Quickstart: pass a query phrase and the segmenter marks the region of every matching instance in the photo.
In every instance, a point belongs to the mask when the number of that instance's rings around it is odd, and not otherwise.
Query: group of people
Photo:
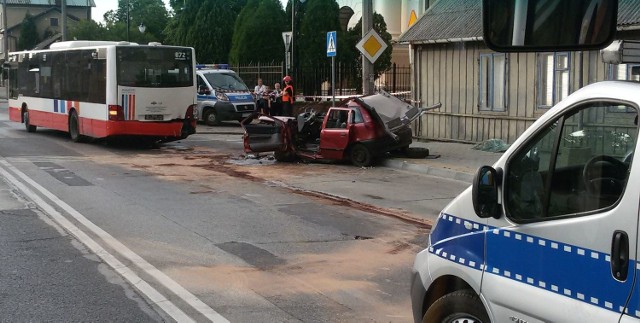
[[[258,77],[257,84],[254,89],[254,92],[257,98],[257,109],[263,114],[275,116],[292,116],[293,114],[294,91],[291,77],[287,75],[283,78],[284,88],[281,88],[281,83],[275,83],[272,91],[268,85],[264,85],[262,79]]]

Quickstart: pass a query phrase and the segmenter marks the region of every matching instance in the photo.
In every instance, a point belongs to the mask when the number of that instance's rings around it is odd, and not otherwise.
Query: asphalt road
[[[6,179],[0,189],[15,202],[0,209],[3,266],[0,280],[4,287],[1,298],[13,302],[0,304],[0,318],[12,321],[36,320],[93,321],[140,321],[175,320],[251,322],[326,321],[356,322],[365,321],[410,322],[411,318],[409,294],[409,274],[415,253],[423,247],[428,229],[412,218],[427,214],[431,217],[468,184],[380,168],[359,169],[352,166],[302,163],[288,164],[273,163],[269,158],[244,158],[238,135],[199,135],[154,149],[132,145],[82,144],[72,143],[64,133],[42,129],[28,134],[20,124],[7,121],[6,107],[0,106],[0,170]],[[346,195],[354,196],[357,201],[340,199]]]

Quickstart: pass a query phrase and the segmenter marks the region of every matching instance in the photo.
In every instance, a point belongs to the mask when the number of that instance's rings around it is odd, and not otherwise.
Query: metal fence
[[[313,66],[302,66],[295,69],[292,73],[297,97],[303,96],[308,100],[318,100],[332,95],[331,82],[331,64],[318,64]],[[273,88],[276,82],[282,83],[282,79],[285,74],[285,69],[282,63],[263,64],[257,63],[232,66],[232,68],[251,89],[257,84],[257,79],[261,78],[265,84]],[[384,90],[396,94],[403,99],[411,99],[411,75],[409,66],[400,66],[393,64],[391,68],[381,74],[374,82],[375,88]],[[359,66],[336,63],[336,87],[335,96],[341,96],[358,95],[362,93],[361,71]]]

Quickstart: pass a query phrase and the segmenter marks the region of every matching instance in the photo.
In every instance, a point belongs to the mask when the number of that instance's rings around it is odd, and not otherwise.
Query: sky
[[[92,10],[92,14],[93,20],[100,22],[104,22],[103,17],[106,12],[110,10],[116,10],[118,6],[118,0],[95,0],[96,6]],[[169,0],[163,0],[168,9],[170,8],[169,4]],[[280,0],[283,5],[283,7],[286,6],[287,0]]]

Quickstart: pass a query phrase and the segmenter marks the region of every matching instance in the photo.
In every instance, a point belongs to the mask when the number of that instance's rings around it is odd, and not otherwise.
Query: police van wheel
[[[29,112],[26,108],[23,112],[23,119],[25,126],[25,130],[26,128],[27,132],[35,132],[37,128],[36,126],[30,124]]]
[[[215,126],[220,124],[220,120],[218,118],[216,111],[212,109],[207,109],[204,114],[204,118],[205,124],[207,124],[209,126]]]
[[[450,293],[436,300],[426,312],[422,321],[424,323],[455,323],[459,322],[476,323],[489,323],[490,321],[487,313],[479,297],[471,290],[463,290]]]
[[[77,142],[81,142],[83,138],[84,137],[80,135],[79,126],[79,122],[77,114],[75,112],[71,112],[71,114],[69,117],[69,134],[72,141]]]

